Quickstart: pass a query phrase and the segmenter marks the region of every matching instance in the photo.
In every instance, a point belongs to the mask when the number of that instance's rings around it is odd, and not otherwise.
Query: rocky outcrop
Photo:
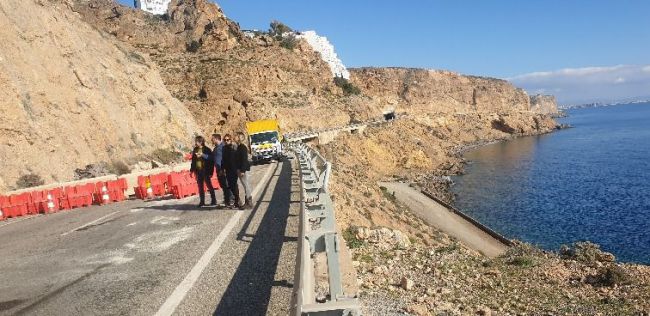
[[[447,71],[404,68],[360,68],[351,70],[351,81],[360,88],[364,94],[371,97],[381,103],[411,112],[426,113],[510,112],[517,111],[527,111],[531,108],[529,98],[524,90],[515,87],[507,81],[498,79],[463,75]]]
[[[92,163],[128,160],[161,148],[169,148],[187,144],[197,127],[188,110],[166,90],[156,67],[145,54],[139,53],[86,24],[62,2],[24,0],[26,1],[0,1],[0,40],[3,44],[0,53],[0,175],[0,191],[11,189],[19,177],[26,174],[37,174],[47,182],[73,179],[75,169]]]
[[[168,16],[157,17],[142,11],[122,6],[111,0],[75,0],[75,9],[90,24],[147,54],[159,65],[164,82],[170,91],[188,107],[205,133],[209,133],[215,130],[226,132],[243,130],[245,121],[266,118],[278,118],[282,123],[282,127],[287,131],[310,128],[348,124],[351,118],[349,103],[338,100],[341,90],[334,85],[330,67],[308,43],[301,39],[293,49],[282,48],[278,39],[266,34],[247,36],[242,33],[236,23],[226,18],[218,6],[206,0],[177,0],[170,3]]]
[[[538,94],[536,95],[530,96],[531,111],[538,113],[545,114],[554,115],[559,113],[557,102],[555,96],[551,95],[544,95]]]

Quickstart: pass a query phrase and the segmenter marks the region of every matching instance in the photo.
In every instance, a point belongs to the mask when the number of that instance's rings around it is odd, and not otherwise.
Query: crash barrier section
[[[190,171],[185,170],[183,171],[177,171],[167,172],[151,175],[138,177],[138,186],[134,188],[135,193],[137,198],[141,199],[145,199],[165,196],[171,194],[175,198],[179,199],[198,194],[198,190],[197,181]],[[216,176],[212,176],[210,179],[215,190],[219,190],[220,186]]]
[[[301,195],[300,228],[297,262],[296,284],[292,306],[292,314],[297,315],[352,315],[356,316],[361,315],[359,301],[355,296],[344,293],[341,276],[340,257],[341,243],[337,231],[333,203],[328,191],[328,187],[331,165],[316,151],[301,143],[293,143],[288,147],[292,149],[299,161],[299,168]],[[329,290],[327,295],[317,294],[317,283],[314,258],[318,255],[324,253],[326,257]]]
[[[137,185],[134,189],[136,197],[140,199],[147,199],[156,197],[160,197],[164,196],[168,194],[168,186],[169,172],[162,172],[164,173],[155,174],[144,176],[139,176],[137,179]]]
[[[45,214],[57,212],[63,210],[85,207],[95,204],[101,205],[109,203],[122,201],[126,199],[125,192],[127,184],[125,179],[114,180],[94,183],[86,183],[50,189],[24,192],[7,196],[0,196],[0,220],[28,215]]]
[[[173,172],[169,174],[169,178],[170,192],[168,192],[174,196],[174,198],[179,199],[199,194],[198,193],[197,179],[188,171],[181,171],[179,172]],[[216,190],[222,189],[215,174],[210,178],[212,186]],[[205,187],[204,190],[208,190]]]

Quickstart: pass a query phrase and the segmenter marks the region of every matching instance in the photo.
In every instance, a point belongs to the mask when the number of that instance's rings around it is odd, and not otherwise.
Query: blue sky
[[[639,72],[650,63],[650,0],[631,1],[567,0],[450,1],[324,0],[320,1],[294,0],[219,0],[218,3],[228,17],[238,22],[243,29],[267,29],[270,21],[276,19],[298,30],[314,30],[327,37],[335,45],[338,55],[348,67],[373,66],[397,66],[446,69],[463,73],[504,78],[519,78],[529,73],[549,72],[554,76],[563,76],[562,70],[589,67],[613,67],[619,65],[639,66]],[[528,90],[547,91],[554,87],[536,87],[527,77]],[[130,5],[132,1],[119,1]],[[572,96],[560,99],[577,99]],[[650,89],[650,78],[647,86],[641,85]]]

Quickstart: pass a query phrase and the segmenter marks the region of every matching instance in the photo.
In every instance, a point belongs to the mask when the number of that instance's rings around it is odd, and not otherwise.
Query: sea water
[[[453,191],[456,195],[456,206],[481,222],[508,237],[536,244],[546,249],[557,250],[563,244],[587,240],[600,244],[602,249],[613,253],[622,261],[650,264],[650,103],[572,110],[568,111],[569,117],[559,120],[574,127],[545,135],[519,138],[514,140],[488,145],[466,153],[465,158],[469,161],[465,175],[454,177]]]

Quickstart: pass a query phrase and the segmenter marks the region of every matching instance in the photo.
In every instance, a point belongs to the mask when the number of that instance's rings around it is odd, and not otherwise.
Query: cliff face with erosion
[[[538,94],[530,97],[531,110],[538,113],[549,114],[556,114],[559,112],[555,96],[551,95],[544,95]]]
[[[351,119],[346,110],[348,106],[338,101],[341,89],[333,85],[333,76],[329,66],[321,57],[304,39],[298,40],[292,48],[281,47],[281,41],[267,34],[253,34],[246,36],[235,23],[227,18],[216,4],[206,0],[175,0],[170,3],[167,17],[155,16],[139,10],[122,6],[111,0],[76,0],[74,8],[88,23],[147,54],[158,64],[163,79],[170,92],[188,107],[205,133],[214,131],[229,132],[243,129],[245,121],[266,118],[279,118],[285,130],[347,124]]]
[[[85,23],[63,3],[27,0],[0,2],[0,41],[3,47],[0,51],[0,129],[0,191],[11,190],[20,176],[31,173],[39,175],[47,182],[70,180],[74,169],[92,163],[128,160],[161,148],[168,148],[187,143],[197,128],[188,110],[167,91],[155,65],[147,57],[113,40]]]
[[[366,95],[370,96],[379,102],[409,111],[432,113],[439,112],[447,113],[496,112],[529,111],[530,107],[529,97],[524,90],[515,87],[505,80],[462,75],[448,71],[399,68],[362,68],[351,70],[351,79]]]

